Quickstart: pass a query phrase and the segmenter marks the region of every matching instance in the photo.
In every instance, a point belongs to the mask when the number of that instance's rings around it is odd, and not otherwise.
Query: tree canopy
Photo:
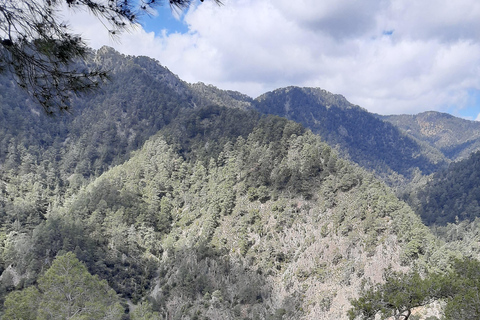
[[[33,286],[20,291],[14,291],[7,296],[5,302],[5,313],[2,319],[113,319],[120,319],[124,311],[114,290],[110,288],[105,280],[99,280],[97,276],[92,276],[88,271],[85,265],[80,262],[74,254],[70,252],[56,258],[45,274],[38,279],[38,287]]]
[[[89,51],[88,46],[79,35],[73,34],[59,16],[59,12],[65,4],[71,9],[83,9],[87,10],[97,17],[104,24],[111,35],[116,35],[137,22],[142,15],[151,13],[155,6],[161,5],[164,1],[148,0],[38,0],[34,1],[26,0],[5,0],[0,5],[0,72],[6,72],[12,74],[17,84],[28,92],[31,97],[41,105],[48,114],[52,114],[60,110],[68,110],[72,94],[76,94],[92,90],[107,78],[107,73],[99,67],[92,67],[82,63]],[[182,9],[186,8],[193,2],[189,0],[169,0],[170,6]],[[212,0],[220,4],[220,0]]]
[[[359,319],[364,320],[375,319],[378,314],[383,319],[392,317],[396,320],[406,320],[410,318],[414,309],[425,306],[435,301],[441,300],[445,302],[442,320],[465,319],[480,319],[480,301],[479,297],[480,281],[480,261],[470,258],[452,260],[452,269],[444,274],[434,273],[427,274],[422,277],[417,271],[411,271],[406,273],[392,272],[386,274],[384,283],[378,284],[364,291],[359,298],[351,301],[352,307],[348,313],[350,320]]]
[[[385,276],[385,282],[377,285],[365,291],[361,297],[351,302],[353,307],[349,312],[350,319],[360,319],[364,320],[371,319],[375,319],[377,314],[381,314],[383,318],[393,317],[396,320],[407,320],[411,315],[414,308],[424,306],[445,296],[445,287],[443,284],[444,278],[437,274],[433,274],[424,278],[417,272],[414,271],[409,273],[404,274],[397,272],[388,272]]]

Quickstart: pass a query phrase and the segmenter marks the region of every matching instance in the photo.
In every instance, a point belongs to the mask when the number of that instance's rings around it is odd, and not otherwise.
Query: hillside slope
[[[468,158],[451,164],[448,168],[440,171],[436,173],[429,179],[425,185],[418,186],[406,194],[404,197],[407,201],[422,218],[425,224],[430,225],[444,225],[465,220],[472,221],[480,217],[480,152],[474,152]]]
[[[160,317],[179,319],[346,319],[350,298],[356,297],[363,288],[380,281],[387,267],[395,270],[445,268],[450,252],[438,252],[436,239],[407,205],[397,199],[388,187],[361,168],[343,159],[325,141],[331,132],[330,143],[343,150],[342,144],[354,148],[347,153],[386,174],[402,170],[408,175],[412,165],[429,172],[443,163],[434,161],[437,155],[408,139],[392,126],[375,118],[341,98],[316,89],[284,89],[256,101],[238,93],[220,90],[200,84],[188,85],[150,58],[122,56],[108,47],[97,51],[94,61],[112,69],[112,81],[95,95],[78,98],[74,103],[75,116],[67,115],[52,119],[40,114],[8,80],[1,78],[0,117],[0,299],[13,292],[34,286],[58,255],[71,252],[88,267],[89,272],[108,282],[128,307],[125,319],[143,302]],[[305,119],[314,114],[310,124],[322,124],[322,138],[312,133],[300,124],[280,117],[262,115],[251,106],[260,109],[283,109],[293,105],[305,113],[294,112]],[[380,161],[369,152],[384,152],[398,168]],[[396,152],[394,141],[399,140],[402,150]],[[408,163],[402,164],[389,154],[394,154]],[[367,128],[378,128],[375,134],[369,134]],[[371,137],[362,143],[360,137]]]
[[[288,87],[264,94],[256,99],[254,104],[255,108],[263,113],[274,114],[299,122],[321,136],[325,141],[339,150],[340,154],[368,169],[376,172],[376,174],[388,181],[390,176],[391,182],[404,176],[409,180],[416,167],[424,174],[429,174],[446,165],[446,159],[439,151],[410,137],[388,122],[384,122],[365,110],[348,102],[343,96],[332,94],[322,89],[308,88]]]
[[[380,281],[385,268],[404,269],[413,264],[423,267],[435,250],[434,238],[410,209],[396,198],[387,187],[362,170],[341,159],[320,139],[297,124],[278,117],[263,117],[239,109],[218,108],[194,109],[178,117],[151,139],[125,163],[114,167],[63,201],[52,206],[36,226],[29,225],[29,218],[5,221],[4,243],[16,244],[3,247],[2,262],[4,268],[15,265],[15,274],[25,286],[31,285],[57,254],[70,250],[88,266],[90,272],[103,278],[124,298],[136,303],[149,297],[154,309],[165,317],[228,319],[246,318],[279,319],[346,319],[350,298],[355,297],[364,285]],[[239,131],[216,130],[222,125],[236,122]],[[181,128],[188,128],[191,136],[186,138]],[[34,199],[27,198],[24,203],[29,205]],[[216,148],[207,148],[208,143],[216,144]],[[10,197],[7,186],[5,200]]]
[[[480,149],[480,122],[472,121],[459,118],[443,113],[430,111],[414,115],[402,115],[380,116],[380,118],[389,122],[400,128],[405,132],[421,141],[424,141],[442,152],[450,160],[455,161],[467,158],[471,153]]]

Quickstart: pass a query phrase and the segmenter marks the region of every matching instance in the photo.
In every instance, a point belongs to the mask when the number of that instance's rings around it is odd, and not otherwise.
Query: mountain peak
[[[258,103],[267,99],[273,95],[281,96],[288,100],[304,100],[306,99],[313,103],[321,105],[327,109],[333,106],[343,109],[348,109],[357,108],[366,111],[366,110],[358,106],[351,103],[342,95],[338,94],[334,94],[324,89],[316,87],[308,87],[288,86],[271,91],[264,94],[255,99]]]
[[[433,111],[429,111],[414,115],[395,115],[380,117],[393,124],[408,134],[418,139],[426,142],[432,146],[441,150],[450,160],[455,161],[468,157],[472,151],[480,150],[480,123],[478,122],[455,117],[449,114]]]
[[[210,84],[206,84],[202,82],[198,82],[190,85],[190,87],[194,93],[197,97],[195,102],[197,105],[204,106],[207,104],[215,104],[220,106],[231,107],[242,109],[251,109],[251,104],[253,99],[247,95],[236,91],[227,90],[223,90],[216,87]]]

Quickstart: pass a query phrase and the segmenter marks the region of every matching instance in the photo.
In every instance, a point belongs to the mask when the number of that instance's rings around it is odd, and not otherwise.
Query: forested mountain
[[[439,150],[449,159],[453,161],[467,158],[471,153],[480,149],[480,122],[461,119],[448,114],[430,111],[421,113],[416,115],[400,115],[380,116],[380,118],[392,123],[406,133],[420,140],[425,142]]]
[[[407,134],[436,148],[440,151],[451,161],[457,161],[436,173],[429,179],[417,185],[413,183],[403,197],[422,218],[427,225],[444,225],[458,223],[464,220],[471,222],[480,216],[480,208],[478,203],[480,199],[479,187],[480,183],[479,168],[480,155],[478,151],[480,147],[480,123],[454,117],[448,114],[436,112],[426,112],[416,115],[401,115],[381,116],[381,118],[394,124]]]
[[[112,81],[103,87],[101,92],[75,100],[73,106],[73,115],[66,114],[52,118],[46,117],[33,107],[22,93],[5,78],[1,81],[2,97],[0,125],[1,135],[0,159],[4,162],[8,156],[24,157],[29,156],[33,162],[43,161],[46,154],[51,153],[48,162],[61,169],[62,175],[69,176],[76,173],[89,177],[93,173],[98,175],[111,165],[126,160],[129,152],[138,148],[153,134],[160,128],[171,121],[181,109],[191,107],[190,98],[187,94],[189,87],[168,71],[150,59],[144,58],[123,57],[111,49],[105,48],[99,51],[95,60],[111,71]],[[18,167],[11,167],[7,160],[2,170],[18,170]],[[39,148],[39,150],[30,150],[30,148]]]
[[[403,177],[410,179],[417,168],[424,174],[429,174],[446,165],[447,161],[444,155],[435,148],[410,137],[388,122],[383,121],[365,110],[348,102],[343,96],[332,94],[322,89],[310,88],[288,87],[264,94],[256,99],[254,103],[256,109],[264,113],[275,114],[301,123],[323,138],[329,144],[339,150],[341,155],[370,170],[375,171],[377,175],[393,184]]]
[[[451,164],[448,169],[442,170],[435,174],[427,183],[414,189],[405,195],[405,198],[409,203],[422,218],[427,225],[437,224],[442,225],[449,223],[453,223],[464,220],[472,221],[480,217],[480,152],[474,152],[469,158]]]
[[[111,81],[102,87],[100,92],[75,99],[72,108],[72,114],[65,114],[54,117],[47,117],[41,113],[40,109],[34,107],[27,97],[12,81],[5,78],[0,78],[0,170],[3,174],[15,176],[30,173],[34,164],[42,167],[55,177],[55,182],[51,181],[46,182],[54,189],[67,185],[75,185],[90,177],[99,175],[113,165],[121,163],[128,159],[130,152],[142,146],[144,142],[183,111],[200,106],[211,105],[218,100],[215,95],[202,94],[183,81],[152,59],[145,57],[135,57],[123,56],[110,48],[104,47],[98,51],[92,59],[92,63],[101,64],[105,69],[110,70]],[[19,161],[25,164],[21,167],[18,166]]]
[[[106,280],[117,293],[136,304],[149,296],[152,308],[163,318],[172,317],[235,319],[239,317],[272,319],[291,318],[315,319],[321,316],[327,319],[345,318],[349,298],[355,297],[362,284],[378,281],[388,266],[398,269],[411,264],[424,265],[434,253],[434,238],[409,208],[395,198],[388,188],[363,171],[338,158],[328,145],[299,125],[281,118],[268,117],[233,109],[217,108],[211,113],[209,108],[192,111],[176,119],[152,138],[124,164],[114,167],[65,200],[52,206],[35,227],[28,223],[28,217],[16,216],[17,220],[4,221],[3,265],[10,282],[5,284],[4,290],[35,286],[35,280],[57,255],[71,251],[87,265],[89,272]],[[243,131],[217,132],[218,123],[232,124],[235,120]],[[183,124],[194,134],[186,140],[184,133],[176,129]],[[204,138],[217,144],[216,148],[207,148]],[[5,197],[12,197],[7,188]]]
[[[107,47],[93,53],[91,62],[100,64],[111,70],[111,81],[95,94],[74,99],[73,112],[52,118],[42,113],[6,78],[0,78],[0,294],[3,319],[44,319],[56,309],[66,319],[75,313],[86,319],[144,319],[346,319],[352,297],[356,298],[367,288],[382,281],[386,273],[414,269],[422,273],[448,270],[451,256],[460,256],[458,237],[447,245],[438,240],[406,203],[400,201],[388,187],[364,169],[343,158],[341,154],[383,174],[410,174],[418,168],[425,173],[433,172],[447,162],[433,147],[420,144],[391,125],[350,104],[343,98],[318,89],[287,88],[266,94],[255,100],[236,92],[222,90],[202,84],[187,84],[150,58],[124,56]],[[74,281],[81,282],[75,302],[56,296],[55,292],[68,288]],[[283,113],[306,121],[305,125],[266,113]],[[438,308],[422,308],[423,317],[438,314]],[[96,291],[99,299],[88,298]]]

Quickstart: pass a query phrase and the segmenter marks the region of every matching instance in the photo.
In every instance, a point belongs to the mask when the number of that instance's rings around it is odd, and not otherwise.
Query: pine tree
[[[85,265],[80,262],[73,253],[70,252],[56,258],[49,269],[38,280],[38,287],[30,287],[21,291],[16,291],[7,295],[5,302],[5,312],[3,320],[15,319],[96,319],[109,320],[120,319],[124,311],[114,290],[110,288],[105,280],[101,280],[89,273]]]
[[[72,9],[86,9],[98,18],[108,28],[108,32],[112,35],[116,35],[138,21],[142,14],[149,13],[157,5],[161,5],[164,1],[146,0],[135,1],[131,0],[8,0],[0,2],[0,72],[6,72],[12,74],[17,84],[28,92],[34,100],[41,104],[44,109],[49,115],[59,110],[68,110],[72,93],[76,94],[94,89],[103,81],[107,79],[107,73],[100,68],[91,68],[80,62],[87,56],[90,51],[80,36],[70,32],[58,13],[62,5],[66,4]],[[169,0],[170,6],[182,9],[186,8],[191,4],[192,0]],[[220,0],[213,0],[220,4]]]

